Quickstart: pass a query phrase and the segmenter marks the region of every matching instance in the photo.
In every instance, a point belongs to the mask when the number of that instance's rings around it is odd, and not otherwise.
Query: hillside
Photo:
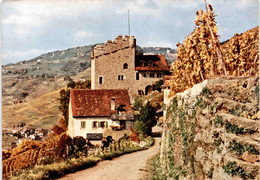
[[[31,99],[56,90],[66,86],[67,82],[63,80],[67,80],[66,76],[76,80],[90,79],[90,54],[96,44],[95,45],[83,46],[79,47],[71,48],[64,50],[56,51],[47,53],[27,61],[22,61],[18,63],[6,65],[2,66],[2,94],[3,96],[2,101],[3,105],[8,105],[19,102],[23,101],[27,101]],[[169,48],[154,47],[144,48],[142,49],[139,45],[136,49],[142,53],[147,53],[147,52],[155,54],[162,53],[169,57],[168,59],[170,64],[174,59],[174,54],[168,52],[174,52],[174,50]]]
[[[162,138],[160,158],[164,174],[167,178],[194,179],[203,179],[230,180],[235,178],[240,179],[259,179],[259,162],[260,158],[259,154],[259,100],[259,76],[254,77],[220,78],[206,80],[202,83],[198,84],[182,93],[178,93],[171,100],[170,104],[168,104],[167,117]]]
[[[49,77],[51,78],[56,77],[61,77],[74,75],[90,67],[90,55],[95,45],[90,45],[88,46],[83,46],[79,47],[71,48],[64,50],[50,52],[37,57],[27,61],[22,61],[18,63],[14,64],[6,65],[2,67],[2,75],[9,74],[18,74],[21,76],[30,78]]]
[[[2,107],[2,127],[5,128],[10,128],[14,125],[17,125],[22,123],[23,122],[27,124],[25,125],[31,125],[36,128],[40,127],[44,129],[50,129],[53,125],[57,123],[59,116],[58,116],[60,113],[58,108],[59,102],[58,97],[59,99],[59,90],[57,90],[32,99],[30,101]]]

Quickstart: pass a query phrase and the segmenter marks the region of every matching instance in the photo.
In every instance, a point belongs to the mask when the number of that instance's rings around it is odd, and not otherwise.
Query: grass
[[[149,179],[156,180],[165,180],[167,179],[166,175],[164,175],[162,171],[162,167],[160,161],[160,155],[158,154],[154,156],[149,159],[147,163],[147,168],[149,172]]]
[[[49,179],[58,178],[66,174],[71,173],[91,167],[96,165],[99,161],[106,160],[110,160],[116,157],[126,154],[146,149],[153,145],[154,141],[152,137],[148,137],[144,140],[148,143],[144,147],[136,146],[129,147],[121,150],[117,150],[113,152],[107,151],[102,152],[97,155],[91,155],[87,157],[82,156],[82,157],[77,158],[73,158],[58,162],[50,163],[52,164],[38,165],[34,166],[33,168],[27,169],[22,170],[18,172],[11,177],[10,178],[11,180],[15,180],[24,179],[22,180],[43,179],[41,180]]]
[[[51,179],[60,177],[66,174],[75,172],[84,169],[91,167],[95,165],[100,161],[103,159],[99,157],[89,156],[91,157],[83,157],[75,159],[76,158],[71,159],[61,162],[57,162],[52,164],[44,165],[38,165],[31,169],[27,169],[20,171],[17,175],[10,178],[10,179],[15,180],[24,179],[22,180],[41,179]]]

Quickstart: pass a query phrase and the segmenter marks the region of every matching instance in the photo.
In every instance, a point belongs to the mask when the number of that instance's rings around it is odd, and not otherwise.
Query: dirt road
[[[155,140],[155,144],[150,148],[149,149],[121,156],[112,160],[108,160],[100,162],[97,166],[84,170],[71,174],[69,174],[60,179],[65,180],[139,180],[142,176],[143,178],[146,163],[147,159],[152,156],[156,155],[159,151],[159,146],[160,138],[156,137],[158,138],[154,138]]]

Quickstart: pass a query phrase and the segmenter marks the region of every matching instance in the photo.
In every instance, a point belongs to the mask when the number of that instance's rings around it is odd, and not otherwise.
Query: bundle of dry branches
[[[177,56],[178,56],[177,60],[171,67],[172,72],[171,85],[171,94],[173,95],[179,92],[182,92],[196,84],[201,82],[207,78],[222,75],[228,76],[229,75],[254,75],[258,73],[259,61],[258,63],[259,55],[259,44],[258,35],[259,29],[258,27],[246,32],[241,35],[235,35],[229,42],[222,46],[220,45],[217,34],[218,30],[216,25],[214,12],[211,5],[206,5],[206,13],[202,10],[197,10],[197,17],[195,21],[196,26],[194,30],[183,42],[177,44],[178,50]]]

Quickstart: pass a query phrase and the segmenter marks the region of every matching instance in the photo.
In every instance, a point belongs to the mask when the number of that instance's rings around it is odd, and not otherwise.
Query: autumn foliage
[[[41,163],[41,160],[47,157],[56,159],[60,159],[65,158],[67,152],[66,149],[66,145],[70,143],[71,141],[70,137],[68,136],[64,133],[61,134],[56,136],[53,136],[42,142],[36,141],[26,140],[22,141],[19,145],[11,150],[12,151],[3,152],[3,159],[2,164],[3,176],[7,176],[16,171],[36,165]]]
[[[171,68],[172,72],[171,85],[172,95],[183,91],[208,78],[216,76],[227,76],[231,75],[236,76],[242,76],[254,75],[258,73],[259,63],[259,27],[255,28],[240,35],[236,35],[228,42],[222,46],[220,46],[217,33],[218,31],[212,6],[207,5],[206,13],[202,10],[197,11],[197,17],[195,21],[195,29],[183,42],[177,44],[178,50],[177,56],[178,58]]]

